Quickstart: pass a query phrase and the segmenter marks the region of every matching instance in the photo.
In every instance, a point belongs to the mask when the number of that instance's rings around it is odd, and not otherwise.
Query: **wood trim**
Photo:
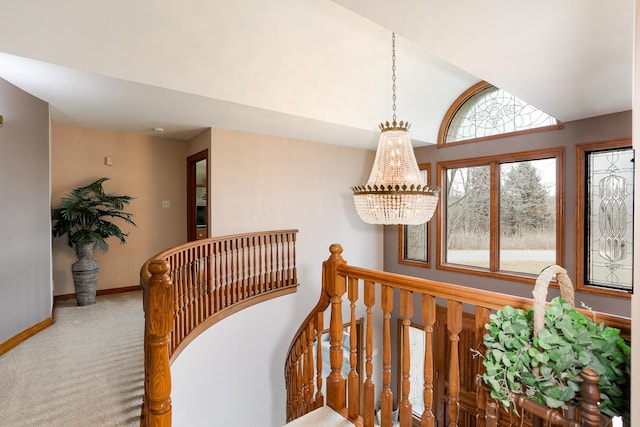
[[[458,264],[451,264],[446,262],[446,216],[447,194],[443,191],[441,201],[437,211],[438,215],[436,237],[436,269],[478,275],[534,284],[536,279],[535,275],[531,274],[499,270],[500,261],[499,254],[499,165],[503,163],[542,159],[555,158],[557,163],[556,170],[556,262],[559,266],[564,264],[564,224],[565,218],[564,209],[564,159],[565,147],[560,147],[480,157],[439,162],[436,163],[436,172],[437,186],[446,191],[446,171],[452,168],[482,166],[490,166],[490,189],[491,193],[490,204],[490,265],[489,269]]]
[[[518,131],[460,141],[450,142],[446,142],[446,135],[453,119],[455,115],[462,106],[465,103],[472,97],[481,91],[493,85],[485,81],[480,81],[469,88],[465,91],[454,101],[445,114],[440,126],[437,139],[437,148],[441,148],[446,147],[492,140],[519,135],[534,133],[552,130],[562,129],[564,126],[560,120],[556,119],[557,124],[553,125]]]
[[[209,160],[208,149],[205,149],[187,158],[187,186],[186,190],[187,202],[187,238],[188,242],[196,240],[197,236],[196,230],[195,211],[196,196],[194,188],[196,187],[196,164],[198,161],[205,160],[207,161],[207,166],[206,189],[207,199],[209,198],[209,175],[208,171],[210,164]],[[207,232],[211,229],[209,222],[210,208],[210,204],[207,200]]]
[[[2,355],[24,341],[40,332],[53,324],[54,322],[53,311],[51,317],[45,319],[28,328],[0,344],[0,356]]]
[[[100,289],[96,291],[96,296],[100,296],[121,293],[143,290],[140,285],[134,285],[132,286],[123,287],[104,289]],[[70,294],[63,294],[54,296],[54,302],[60,302],[76,298],[75,292]]]
[[[171,354],[169,359],[171,365],[179,355],[195,338],[215,324],[235,313],[254,305],[273,299],[277,297],[283,296],[297,292],[297,288],[300,284],[296,284],[285,288],[281,288],[248,298],[238,303],[232,305],[212,315],[192,330],[180,343]]]
[[[574,275],[575,279],[574,284],[576,290],[582,292],[629,299],[631,298],[631,293],[627,291],[617,290],[590,286],[585,283],[585,223],[585,209],[586,205],[585,176],[586,171],[585,158],[586,154],[590,152],[610,149],[615,148],[632,148],[632,139],[620,139],[615,140],[576,145],[576,181],[575,240],[575,268]]]
[[[516,308],[527,309],[532,307],[532,299],[473,288],[422,278],[407,276],[395,273],[374,270],[346,265],[337,266],[337,274],[345,276],[354,277],[394,288],[410,290],[422,294],[432,295],[437,297],[460,302],[494,310],[500,309],[506,305]],[[630,338],[631,326],[631,318],[617,316],[605,313],[597,312],[598,323],[603,322],[608,325],[620,329],[622,338]],[[576,311],[592,317],[591,311],[576,307]]]

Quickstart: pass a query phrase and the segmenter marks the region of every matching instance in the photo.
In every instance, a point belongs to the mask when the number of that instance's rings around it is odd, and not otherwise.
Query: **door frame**
[[[210,221],[209,214],[210,210],[209,195],[209,163],[208,148],[202,151],[188,157],[187,160],[187,187],[186,191],[187,199],[187,241],[192,241],[196,240],[196,194],[195,190],[196,184],[196,163],[202,160],[207,160],[206,179],[207,209],[206,208],[207,228],[207,232],[210,228]]]

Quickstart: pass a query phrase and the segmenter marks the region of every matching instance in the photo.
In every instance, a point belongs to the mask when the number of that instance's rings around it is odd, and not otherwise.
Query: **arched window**
[[[452,105],[448,111],[441,125],[438,137],[438,147],[465,142],[472,142],[497,138],[520,133],[557,129],[563,127],[561,122],[514,96],[486,82],[480,82],[463,93]]]

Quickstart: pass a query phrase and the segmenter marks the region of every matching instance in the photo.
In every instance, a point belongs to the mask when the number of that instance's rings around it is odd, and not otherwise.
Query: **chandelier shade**
[[[379,140],[373,167],[367,185],[353,187],[354,203],[357,211],[362,220],[370,224],[402,224],[415,225],[427,222],[432,216],[437,205],[439,193],[438,189],[427,186],[423,179],[416,161],[408,131],[404,128],[405,124],[401,122],[399,128],[394,121],[390,127],[389,123],[381,125],[382,131]]]
[[[381,131],[373,167],[367,185],[352,187],[355,207],[360,218],[367,223],[390,225],[396,224],[417,225],[427,222],[432,216],[436,208],[439,196],[439,189],[427,186],[423,178],[416,160],[408,130],[411,125],[407,122],[396,122],[395,67],[395,32],[392,38],[393,87],[393,118],[392,122],[381,123],[379,127]]]

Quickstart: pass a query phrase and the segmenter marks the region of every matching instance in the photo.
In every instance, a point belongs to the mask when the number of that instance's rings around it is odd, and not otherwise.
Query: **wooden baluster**
[[[383,389],[381,393],[381,427],[392,427],[393,398],[393,394],[390,387],[391,379],[391,347],[390,326],[391,312],[393,308],[393,288],[384,284],[381,289],[381,306],[383,313]]]
[[[213,246],[210,242],[207,245],[207,271],[206,280],[207,286],[206,290],[207,294],[207,306],[206,317],[208,318],[215,312],[214,305],[214,286],[213,279],[214,271],[213,262],[215,255]]]
[[[238,257],[239,253],[238,248],[238,239],[231,239],[232,249],[231,253],[232,259],[231,267],[232,287],[232,304],[239,302],[240,296],[240,284],[238,278]]]
[[[150,360],[149,333],[149,298],[150,298],[148,285],[144,285],[141,279],[141,284],[143,291],[143,306],[145,325],[143,340],[144,352],[144,390],[142,406],[141,410],[140,427],[147,427],[148,411],[148,405],[149,399],[148,392],[149,382]]]
[[[185,335],[185,302],[183,281],[184,273],[184,266],[183,268],[184,257],[182,253],[178,253],[177,258],[176,281],[174,284],[177,293],[178,307],[178,311],[176,314],[176,324],[178,328],[176,335],[177,343],[181,342]]]
[[[291,282],[290,282],[292,285],[297,284],[297,279],[296,250],[296,243],[297,235],[294,231],[292,234],[292,252],[293,256],[292,261],[292,273]]]
[[[283,261],[282,259],[283,264],[282,268],[283,274],[283,281],[282,286],[288,286],[290,283],[290,247],[291,249],[290,240],[290,233],[284,233],[283,236]]]
[[[260,268],[260,286],[261,292],[266,292],[266,247],[265,236],[260,236],[260,264],[259,262]]]
[[[275,237],[273,235],[269,235],[270,253],[270,257],[269,270],[270,276],[268,289],[273,290],[275,286],[276,279],[276,275],[275,270],[276,269],[275,258],[277,250],[275,241]]]
[[[449,337],[451,352],[450,350],[449,381],[449,427],[457,427],[459,418],[459,392],[460,388],[459,363],[459,334],[462,329],[462,305],[460,302],[448,300],[447,323],[447,328],[450,334]]]
[[[359,405],[360,399],[359,391],[360,387],[360,376],[357,367],[358,354],[357,353],[357,335],[356,312],[356,303],[358,299],[358,280],[354,278],[348,278],[348,298],[350,302],[351,319],[350,320],[350,371],[348,377],[348,418],[351,420],[356,420],[360,414],[360,409]]]
[[[401,401],[399,406],[400,424],[401,427],[411,427],[412,423],[412,405],[409,399],[410,389],[410,349],[409,328],[411,324],[411,318],[413,315],[413,292],[401,289],[400,294],[400,316],[402,320],[402,343],[401,366],[402,370],[401,397]]]
[[[220,266],[221,262],[220,247],[220,242],[216,242],[213,244],[214,252],[212,259],[213,265],[213,275],[214,297],[214,304],[213,313],[216,313],[221,310],[221,283],[220,279],[221,275]]]
[[[252,252],[251,275],[251,289],[252,295],[256,295],[259,294],[259,283],[258,276],[259,268],[258,270],[259,264],[258,259],[258,237],[253,235],[251,244],[252,246]]]
[[[197,316],[198,308],[198,302],[196,293],[197,283],[197,260],[195,254],[195,248],[191,248],[187,253],[189,257],[189,263],[190,269],[188,279],[188,293],[190,320],[188,334],[194,329],[198,322]]]
[[[495,399],[488,399],[486,405],[486,414],[485,421],[486,427],[497,427],[499,410],[497,402]]]
[[[274,274],[273,289],[277,289],[279,286],[281,278],[280,275],[280,235],[276,234],[272,236],[274,244],[273,251],[274,261],[273,268]]]
[[[280,247],[280,255],[278,264],[279,278],[279,288],[283,287],[285,283],[286,279],[285,268],[285,240],[283,234],[279,234],[278,236]]]
[[[149,268],[151,276],[148,282],[149,290],[149,353],[150,366],[148,397],[149,395],[147,425],[153,427],[171,426],[171,377],[169,361],[169,335],[173,326],[171,305],[172,285],[171,280],[168,274],[170,267],[168,262],[163,260],[157,260],[150,263]]]
[[[314,363],[314,354],[313,350],[314,346],[315,332],[315,325],[313,320],[309,322],[307,333],[308,341],[307,346],[308,362],[306,365],[306,382],[308,385],[308,398],[305,405],[307,409],[307,413],[315,409],[315,403],[314,396],[315,392],[314,387],[314,383],[315,379],[314,374],[315,370]]]
[[[490,323],[490,318],[489,318],[491,311],[487,308],[476,306],[475,323],[475,349],[484,355],[486,351],[486,347],[484,344],[484,334],[486,333],[485,324]],[[489,396],[485,388],[478,386],[476,388],[476,419],[477,427],[486,427],[486,416],[487,400]],[[481,356],[475,358],[477,364],[476,367],[477,376],[480,378],[485,371]],[[480,380],[476,383],[481,384]]]
[[[245,289],[245,298],[251,297],[251,279],[250,275],[251,265],[251,251],[250,238],[246,236],[243,240],[244,249],[243,247],[243,281]]]
[[[191,250],[184,251],[185,257],[185,272],[184,281],[185,297],[186,325],[185,336],[188,335],[192,328],[193,323],[191,309],[192,311],[192,297],[191,293],[193,276],[193,264],[192,259]]]
[[[425,327],[425,343],[424,366],[424,386],[423,398],[425,407],[421,419],[421,427],[435,427],[435,417],[433,412],[434,392],[434,384],[433,335],[436,318],[436,297],[422,294],[422,317]]]
[[[331,305],[330,330],[330,356],[331,372],[327,378],[327,405],[340,413],[345,407],[346,403],[346,389],[345,380],[341,372],[342,366],[343,351],[342,342],[343,331],[342,310],[342,297],[345,292],[345,277],[337,275],[337,267],[345,263],[341,256],[342,246],[334,244],[330,247],[331,254],[330,258],[324,262],[324,278]]]
[[[375,286],[373,282],[369,281],[364,281],[364,303],[366,307],[366,339],[365,343],[366,347],[366,360],[365,364],[366,376],[363,393],[363,417],[364,427],[373,427],[374,423],[375,401],[375,395],[374,384],[372,379],[373,369],[373,332],[372,309],[375,304]]]
[[[236,254],[236,268],[235,272],[238,291],[238,301],[241,301],[245,299],[245,294],[244,271],[244,238],[240,238],[236,240],[237,244]]]
[[[315,397],[315,407],[316,409],[324,406],[324,397],[322,391],[322,385],[323,379],[322,374],[323,368],[322,345],[322,332],[324,328],[324,312],[319,312],[316,317],[317,326],[316,331],[316,340],[317,344],[316,349],[316,383],[317,389]]]
[[[196,248],[194,247],[189,251],[191,270],[189,281],[189,290],[190,312],[191,319],[190,320],[190,324],[189,333],[197,326],[198,322],[198,312],[199,308],[198,306],[197,291],[198,261],[196,255]]]
[[[307,414],[307,404],[309,396],[309,390],[307,380],[306,382],[309,359],[308,358],[308,350],[307,329],[302,331],[300,338],[301,351],[300,362],[301,371],[300,369],[301,398],[299,405],[300,405],[302,414]]]
[[[297,418],[302,415],[301,407],[302,399],[302,361],[300,357],[300,339],[296,343],[295,351],[296,359],[296,375],[295,379],[296,385],[295,389],[296,391],[294,402],[295,406],[296,419]]]
[[[233,304],[232,289],[232,242],[228,241],[225,241],[225,270],[226,278],[225,303],[225,307],[229,306]]]
[[[581,409],[581,425],[588,427],[598,427],[600,424],[600,411],[598,402],[600,401],[600,394],[598,386],[599,377],[595,371],[584,368],[581,373],[583,381],[580,388],[582,398]]]

